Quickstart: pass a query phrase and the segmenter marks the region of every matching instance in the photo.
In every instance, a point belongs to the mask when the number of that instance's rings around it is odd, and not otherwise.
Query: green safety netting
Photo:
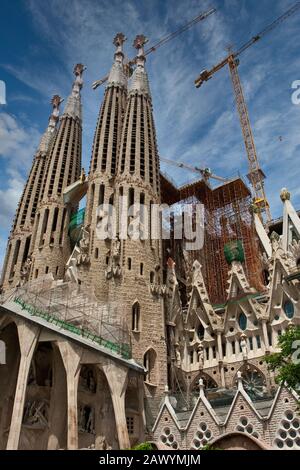
[[[85,208],[82,208],[74,214],[72,216],[70,220],[69,226],[69,230],[71,230],[83,224],[85,215]]]
[[[56,316],[52,313],[48,313],[24,302],[21,297],[15,297],[14,302],[21,306],[21,308],[25,310],[33,316],[37,316],[44,319],[48,322],[54,324],[59,327],[81,336],[85,338],[89,339],[94,342],[101,346],[105,347],[127,359],[131,359],[131,352],[130,345],[123,343],[118,344],[108,340],[104,339],[85,329],[76,327],[76,326],[61,319]]]
[[[69,235],[73,244],[74,244],[78,243],[81,238],[82,234],[82,230],[81,230],[84,224],[85,212],[85,208],[82,208],[74,214],[72,216],[70,220],[69,227]]]

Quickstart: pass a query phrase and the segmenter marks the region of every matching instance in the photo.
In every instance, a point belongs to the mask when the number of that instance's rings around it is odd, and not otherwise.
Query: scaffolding
[[[131,353],[130,336],[125,321],[120,317],[117,303],[102,303],[98,302],[93,293],[88,291],[79,285],[68,282],[64,282],[59,284],[50,276],[38,281],[34,281],[16,289],[12,296],[12,300],[32,316],[41,318],[47,322],[95,343],[126,359],[131,359]]]
[[[163,175],[161,175],[162,203],[181,205],[188,204],[192,206],[199,203],[204,204],[204,247],[200,250],[184,251],[184,240],[176,240],[172,239],[164,245],[175,261],[179,279],[185,286],[185,292],[189,292],[191,280],[191,267],[195,259],[200,261],[210,300],[215,305],[225,303],[227,298],[229,264],[226,260],[225,253],[231,243],[235,243],[243,252],[243,256],[240,256],[250,287],[255,288],[259,292],[264,291],[264,281],[260,247],[254,224],[254,216],[251,209],[252,200],[250,191],[242,179],[237,177],[215,188],[211,188],[204,180],[199,180],[178,188]],[[182,302],[184,307],[185,299],[182,295]]]

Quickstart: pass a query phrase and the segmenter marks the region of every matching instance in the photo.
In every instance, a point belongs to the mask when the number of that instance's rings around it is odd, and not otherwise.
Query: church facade
[[[75,80],[61,117],[59,109],[63,100],[56,94],[52,100],[53,110],[37,151],[18,207],[9,238],[1,279],[0,340],[5,352],[0,369],[0,449],[125,449],[147,439],[167,448],[198,450],[208,445],[224,448],[300,449],[300,421],[296,412],[298,399],[295,392],[277,384],[273,373],[268,370],[264,357],[278,350],[278,337],[300,321],[300,219],[292,205],[288,190],[282,190],[283,218],[266,226],[251,198],[251,192],[241,178],[235,178],[213,188],[205,177],[181,188],[161,173],[149,81],[145,66],[145,37],[139,34],[134,41],[136,52],[135,67],[130,77],[129,66],[124,60],[124,35],[120,33],[114,38],[115,52],[96,126],[88,176],[81,167],[82,120],[81,91],[85,66],[78,64],[74,67]],[[190,243],[199,231],[202,245]],[[79,207],[86,197],[85,209]],[[162,235],[166,224],[168,237]]]

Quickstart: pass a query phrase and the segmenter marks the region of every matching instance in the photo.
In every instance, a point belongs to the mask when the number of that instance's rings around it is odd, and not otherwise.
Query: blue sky
[[[111,65],[114,51],[112,40],[116,32],[123,31],[127,37],[125,52],[131,57],[135,53],[131,45],[136,34],[143,33],[149,38],[149,45],[203,11],[215,5],[218,12],[148,57],[147,64],[151,86],[160,155],[167,158],[212,168],[216,174],[227,176],[247,173],[247,161],[229,75],[227,68],[220,71],[199,90],[194,87],[193,81],[203,69],[208,69],[224,57],[229,44],[237,48],[292,5],[294,0],[122,0],[1,0],[0,59],[0,79],[5,81],[7,89],[7,105],[0,107],[0,267],[12,219],[36,148],[48,121],[51,95],[58,93],[66,99],[70,91],[73,78],[72,71],[75,63],[82,62],[88,67],[84,75],[85,84],[82,92],[83,108],[83,166],[88,170],[93,135],[104,88],[91,89],[91,82],[106,75]],[[280,189],[286,185],[291,192],[295,207],[300,207],[299,166],[300,148],[300,107],[291,103],[292,83],[300,78],[300,11],[241,56],[239,71],[245,92],[260,162],[267,176],[266,187],[274,218],[281,215]],[[193,174],[162,164],[162,169],[172,176],[177,183],[183,183],[193,178]]]

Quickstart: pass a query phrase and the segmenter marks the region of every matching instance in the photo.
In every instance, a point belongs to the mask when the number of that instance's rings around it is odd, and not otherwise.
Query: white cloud
[[[25,129],[16,117],[4,112],[0,113],[0,158],[4,161],[6,172],[10,174],[20,173],[24,175],[27,171],[37,147],[40,137],[39,131],[34,127],[28,127]]]
[[[0,113],[0,159],[4,163],[5,173],[1,175],[0,198],[0,266],[3,258],[4,241],[8,235],[17,206],[19,199],[21,195],[32,159],[40,138],[40,134],[35,127],[31,127],[24,129],[17,118],[6,113]]]
[[[210,166],[215,173],[229,177],[240,170],[244,175],[247,171],[247,160],[229,74],[227,67],[217,73],[212,80],[199,89],[194,88],[194,80],[204,68],[208,69],[225,57],[227,44],[234,43],[234,48],[242,44],[290,6],[290,0],[272,2],[272,10],[268,9],[269,0],[259,2],[240,0],[224,0],[216,13],[155,53],[148,56],[147,63],[152,93],[160,154],[165,157],[181,160],[193,164]],[[170,31],[174,30],[198,13],[211,7],[211,0],[194,0],[162,2],[158,0],[149,0],[142,2],[111,0],[92,1],[88,0],[50,0],[43,2],[28,0],[27,5],[34,25],[39,35],[47,41],[49,60],[41,67],[37,57],[26,56],[17,64],[6,64],[6,69],[20,80],[41,93],[46,101],[55,91],[65,97],[71,90],[73,64],[83,62],[88,68],[84,75],[83,102],[84,111],[83,162],[86,169],[89,165],[93,135],[104,88],[92,92],[91,85],[93,81],[106,75],[111,65],[114,50],[112,40],[116,32],[123,31],[128,37],[125,49],[128,56],[133,56],[132,41],[136,33],[144,33],[150,38],[149,46]],[[296,52],[300,38],[298,24],[299,19],[296,15],[241,56],[240,74],[247,101],[258,153],[262,164],[268,173],[267,186],[269,197],[276,216],[281,209],[278,192],[282,186],[289,185],[298,195],[299,139],[299,108],[292,107],[288,88],[293,80],[299,79],[300,61]],[[26,135],[35,136],[34,128],[26,131],[18,126],[14,131],[12,125],[11,134],[13,138],[4,144],[10,148],[10,155],[15,151],[28,162],[32,157],[34,148],[26,149],[21,140],[28,142]],[[162,165],[176,180],[182,182],[193,176],[187,173]],[[9,173],[18,172],[9,155],[7,159]]]

